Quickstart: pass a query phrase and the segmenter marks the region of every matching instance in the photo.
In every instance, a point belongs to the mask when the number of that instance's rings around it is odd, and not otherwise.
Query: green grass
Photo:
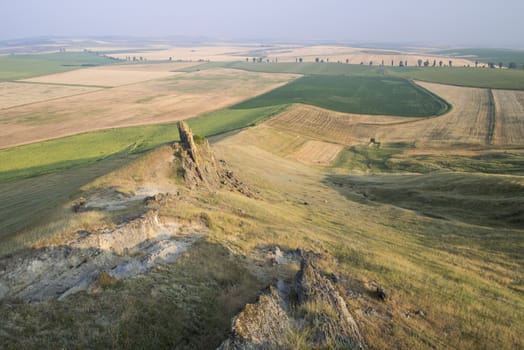
[[[91,53],[54,53],[50,54],[28,55],[18,55],[0,56],[0,81],[8,81],[27,78],[49,74],[63,72],[84,67],[104,65],[111,64],[117,62],[115,59],[96,55]]]
[[[434,218],[448,220],[452,219],[472,224],[502,228],[522,228],[524,221],[524,188],[521,177],[516,176],[455,172],[457,173],[435,173],[420,175],[377,175],[372,177],[368,176],[330,176],[328,181],[336,183],[351,184],[353,192],[364,194],[368,203],[385,203],[416,211],[426,216]],[[518,250],[511,253],[518,256]]]
[[[18,179],[32,177],[95,162],[119,153],[123,156],[130,153],[135,154],[149,150],[158,145],[173,141],[178,140],[178,131],[176,123],[155,125],[105,130],[86,133],[68,137],[11,148],[0,151],[0,182],[12,181]],[[237,109],[232,110],[228,109],[214,112],[187,121],[196,135],[211,136],[249,126],[259,122],[283,110],[284,106],[272,106],[245,110]]]
[[[398,142],[399,143],[383,143],[379,146],[356,145],[349,147],[340,152],[330,168],[349,172],[368,173],[400,173],[404,172],[425,174],[435,172],[459,172],[514,175],[524,175],[524,152],[517,150],[507,151],[503,153],[486,151],[475,156],[455,155],[414,155],[406,154],[405,151],[415,147],[411,144]]]
[[[233,107],[241,109],[263,107],[291,103],[302,103],[342,112],[363,114],[420,117],[439,115],[445,113],[450,107],[445,101],[404,79],[388,77],[340,76],[312,75],[300,78],[284,86],[252,99],[241,103]]]
[[[399,77],[438,83],[462,86],[502,89],[507,89],[524,90],[524,70],[507,70],[483,68],[447,67],[439,68],[430,67],[426,68],[412,67],[398,68],[388,69],[388,74]]]

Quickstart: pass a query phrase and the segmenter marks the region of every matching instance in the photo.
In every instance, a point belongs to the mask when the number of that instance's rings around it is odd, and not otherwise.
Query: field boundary
[[[495,130],[496,120],[496,112],[495,101],[492,89],[488,89],[487,94],[488,92],[488,106],[487,123],[486,144],[488,145],[492,145],[493,143],[493,139]]]
[[[450,103],[440,96],[427,89],[422,86],[417,84],[414,79],[405,79],[416,89],[418,89],[430,95],[431,96],[440,103],[442,104],[442,107],[440,111],[432,116],[422,117],[420,118],[429,118],[441,116],[451,111],[453,107]]]

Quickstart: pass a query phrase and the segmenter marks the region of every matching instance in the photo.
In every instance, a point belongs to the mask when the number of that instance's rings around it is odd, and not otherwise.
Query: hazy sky
[[[116,35],[147,36],[167,36],[174,35],[215,37],[229,39],[326,40],[353,42],[393,42],[506,47],[524,47],[524,0],[500,0],[496,1],[472,0],[376,0],[372,1],[334,0],[215,0],[143,0],[139,1],[131,0],[0,0],[0,39],[8,39],[41,36],[93,36]]]

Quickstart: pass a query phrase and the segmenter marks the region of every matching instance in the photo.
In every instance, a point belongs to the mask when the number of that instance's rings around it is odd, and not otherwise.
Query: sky
[[[173,36],[204,37],[230,40],[323,41],[354,43],[409,43],[413,44],[524,48],[524,0],[501,0],[497,1],[471,0],[439,0],[435,1],[413,0],[376,0],[372,1],[334,0],[183,0],[125,0],[0,0],[0,40],[46,36],[88,37],[107,36],[126,36],[159,37]]]

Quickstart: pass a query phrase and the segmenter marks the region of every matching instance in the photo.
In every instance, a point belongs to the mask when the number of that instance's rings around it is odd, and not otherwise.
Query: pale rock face
[[[90,290],[96,283],[102,271],[117,279],[127,278],[147,272],[159,264],[172,263],[196,241],[203,236],[200,227],[183,227],[175,222],[160,222],[156,212],[152,211],[137,219],[120,225],[113,230],[102,229],[98,232],[80,232],[69,242],[65,242],[63,246],[50,247],[22,252],[11,257],[0,260],[0,299],[20,299],[27,302],[43,301],[56,299],[60,300],[80,291]]]

